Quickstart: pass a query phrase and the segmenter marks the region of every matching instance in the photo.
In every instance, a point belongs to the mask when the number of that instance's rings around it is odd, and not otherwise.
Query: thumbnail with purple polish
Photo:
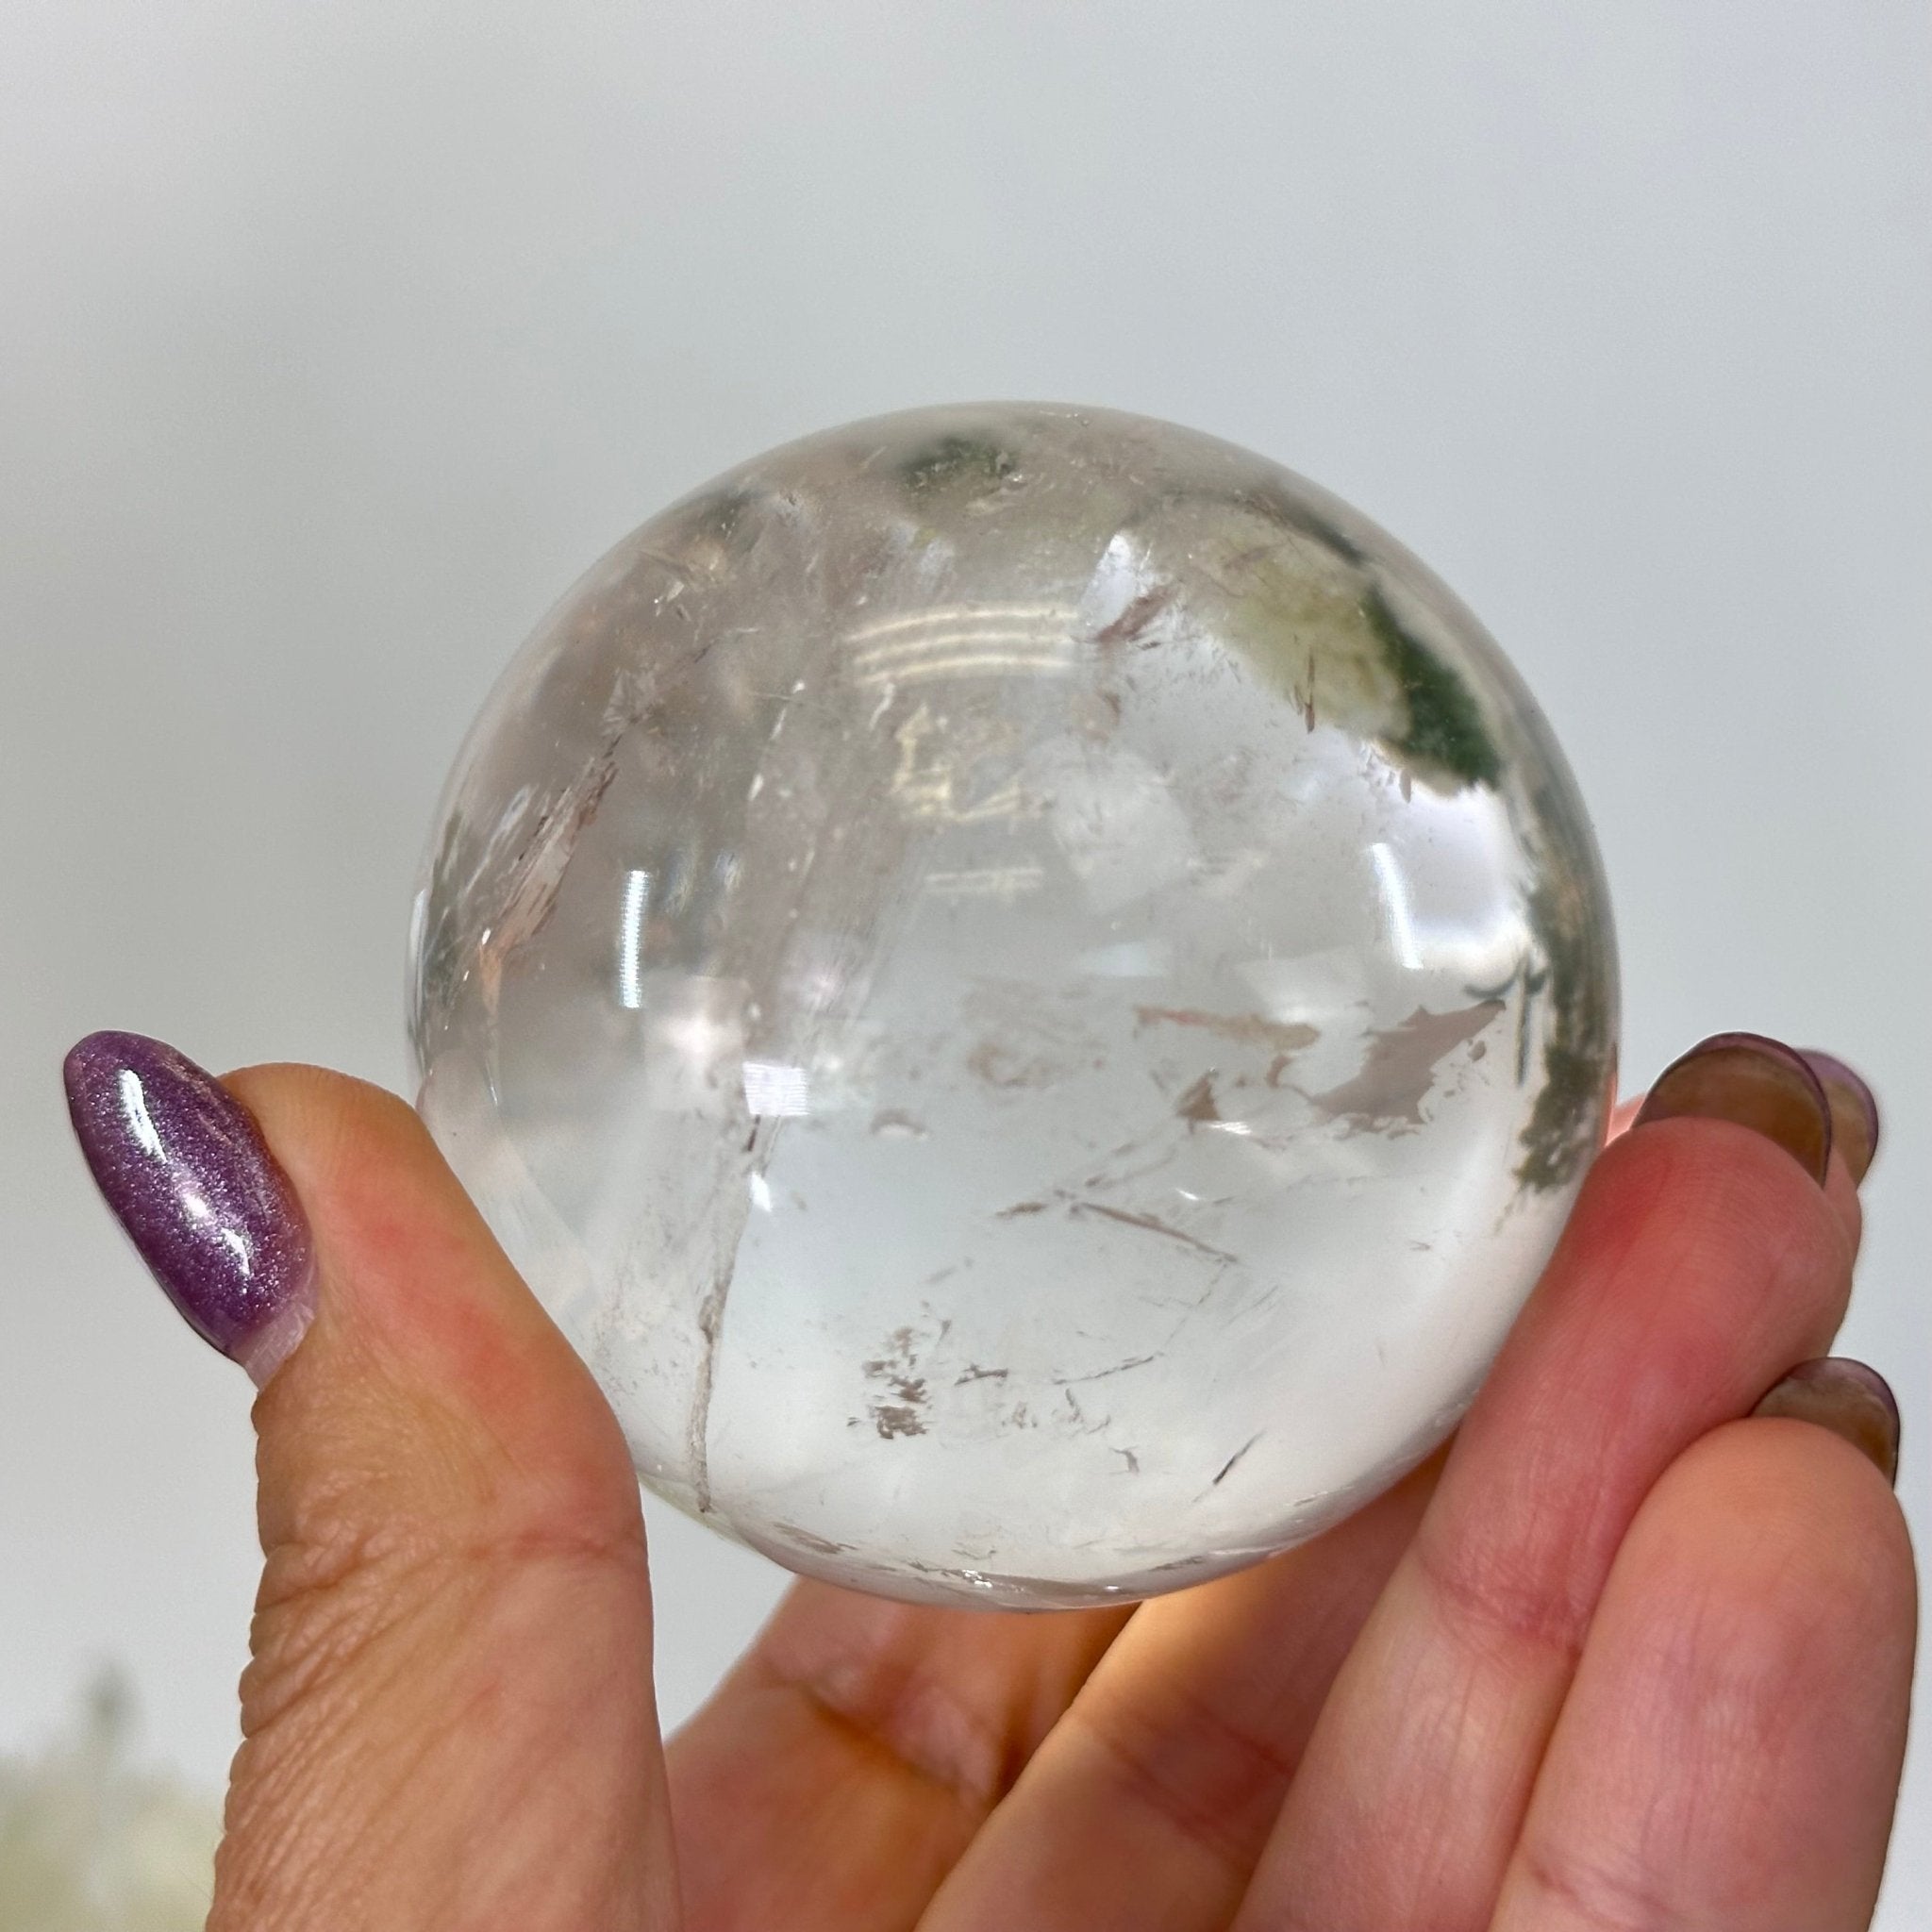
[[[273,1158],[252,1117],[207,1072],[165,1043],[130,1033],[102,1032],[88,1036],[69,1053],[63,1069],[70,1111],[81,1150],[108,1206],[172,1301],[193,1328],[221,1352],[243,1362],[258,1382],[265,1381],[305,1330],[312,1297],[312,1252],[307,1223],[287,1178]]]

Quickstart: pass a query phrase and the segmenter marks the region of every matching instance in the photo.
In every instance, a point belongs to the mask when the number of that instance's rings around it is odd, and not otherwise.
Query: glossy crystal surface
[[[1604,884],[1576,791],[1533,701],[1471,615],[1412,557],[1342,503],[1261,458],[1179,427],[1096,410],[995,405],[916,411],[832,430],[749,462],[656,517],[587,574],[508,669],[464,747],[442,803],[412,941],[413,1031],[427,1122],[519,1266],[595,1370],[648,1485],[791,1568],[915,1599],[1054,1607],[1143,1595],[1206,1579],[1315,1534],[1410,1467],[1453,1426],[1546,1257],[1601,1134],[1613,1072],[1616,972]]]

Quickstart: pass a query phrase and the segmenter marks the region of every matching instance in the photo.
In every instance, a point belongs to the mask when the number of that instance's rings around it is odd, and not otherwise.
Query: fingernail
[[[176,1308],[203,1339],[242,1364],[261,1387],[299,1342],[312,1316],[314,1270],[308,1227],[292,1190],[247,1111],[202,1068],[161,1041],[125,1032],[96,1032],[82,1040],[66,1057],[62,1074],[79,1146],[108,1206]]]
[[[1887,1380],[1873,1368],[1850,1357],[1829,1357],[1807,1361],[1790,1372],[1766,1394],[1754,1410],[1755,1415],[1796,1418],[1828,1427],[1866,1454],[1890,1482],[1896,1484],[1901,1429],[1898,1407]]]
[[[1836,1057],[1818,1049],[1804,1049],[1803,1056],[1818,1076],[1826,1094],[1834,1121],[1834,1142],[1856,1181],[1861,1181],[1871,1165],[1879,1143],[1881,1127],[1879,1108],[1872,1088],[1851,1066]]]
[[[1725,1033],[1706,1040],[1668,1067],[1653,1085],[1634,1123],[1635,1129],[1665,1118],[1696,1117],[1725,1120],[1757,1131],[1790,1153],[1822,1186],[1826,1176],[1833,1138],[1833,1112],[1822,1079],[1804,1055],[1777,1041],[1749,1033]]]

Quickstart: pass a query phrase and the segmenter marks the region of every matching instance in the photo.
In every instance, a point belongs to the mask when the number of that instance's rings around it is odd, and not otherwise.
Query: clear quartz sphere
[[[1310,1537],[1393,1481],[1454,1426],[1548,1255],[1603,1128],[1613,1082],[1616,973],[1607,892],[1581,801],[1544,721],[1493,642],[1438,579],[1359,513],[1267,459],[1188,429],[1098,409],[1009,405],[922,409],[827,431],[748,462],[647,522],[575,586],[508,668],[468,739],[445,792],[414,918],[411,1016],[424,1116],[515,1262],[595,1372],[651,1489],[791,1569],[908,1600],[1041,1607],[1137,1598],[1208,1579]]]

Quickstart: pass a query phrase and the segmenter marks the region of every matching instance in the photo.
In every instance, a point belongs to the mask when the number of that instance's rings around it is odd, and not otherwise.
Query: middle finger
[[[1844,1310],[1858,1212],[1843,1158],[1830,1160],[1827,1101],[1809,1067],[1788,1048],[1734,1038],[1678,1062],[1657,1085],[1641,1124],[1606,1153],[1590,1177],[1557,1251],[1469,1416],[1426,1517],[1335,1686],[1236,1926],[1370,1932],[1410,1924],[1463,1932],[1487,1926],[1533,1781],[1611,1562],[1644,1495],[1688,1443],[1749,1407],[1796,1360],[1824,1352]]]
[[[1336,1672],[1421,1516],[1442,1463],[1441,1452],[1393,1489],[1326,1533],[1253,1569],[1142,1606],[941,1889],[919,1932],[974,1932],[991,1925],[1135,1932],[1202,1932],[1226,1924],[1241,1897]]]

